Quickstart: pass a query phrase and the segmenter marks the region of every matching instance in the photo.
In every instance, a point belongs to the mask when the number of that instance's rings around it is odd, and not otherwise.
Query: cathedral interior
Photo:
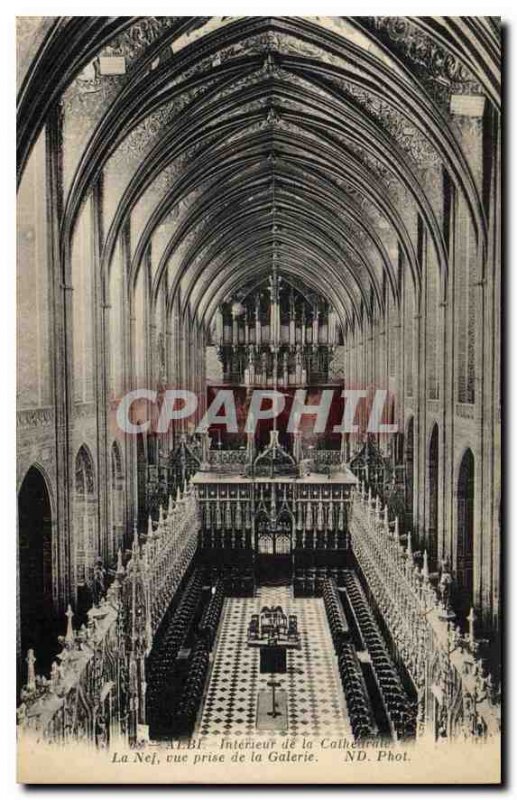
[[[53,742],[83,737],[103,746],[118,734],[133,743],[214,734],[245,736],[270,731],[398,740],[496,735],[500,724],[501,514],[500,30],[492,17],[27,17],[18,19],[18,333],[17,464],[18,520],[18,724]],[[193,413],[160,432],[141,424],[149,404],[138,407],[135,436],[119,430],[116,412],[122,396],[145,387],[160,401],[171,386],[191,391],[198,400]],[[243,422],[254,388],[280,391],[289,408],[301,388],[315,408],[330,391],[335,398],[322,431],[308,410],[293,433],[287,409],[248,432]],[[366,398],[384,390],[383,431],[370,429],[365,402],[347,430],[339,430],[346,390],[360,390]],[[236,398],[237,432],[215,422],[202,433],[197,428],[218,391],[231,388]]]

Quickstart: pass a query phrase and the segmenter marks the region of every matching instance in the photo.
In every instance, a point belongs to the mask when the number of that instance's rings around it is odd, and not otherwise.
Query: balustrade
[[[249,465],[249,454],[245,449],[233,450],[214,450],[210,449],[208,453],[208,459],[207,466],[211,472],[226,474],[240,474]]]
[[[474,611],[469,616],[469,635],[463,636],[454,619],[449,602],[449,582],[446,575],[442,576],[438,594],[429,578],[427,552],[423,553],[423,564],[421,569],[415,564],[410,531],[404,546],[399,539],[398,519],[389,520],[387,507],[361,485],[353,501],[350,531],[352,548],[377,606],[390,632],[398,656],[404,662],[418,692],[419,700],[419,734],[431,729],[435,736],[474,735],[496,733],[500,727],[500,713],[496,692],[490,677],[484,674],[483,665],[477,657],[477,644],[474,628]]]
[[[21,701],[18,711],[20,729],[51,741],[65,741],[71,738],[83,738],[100,746],[107,745],[110,735],[117,734],[135,741],[139,724],[145,723],[146,658],[150,651],[155,633],[196,552],[200,522],[199,509],[194,489],[189,484],[183,496],[179,490],[175,502],[170,498],[167,513],[160,507],[158,523],[149,520],[147,536],[140,536],[136,530],[129,559],[125,565],[120,550],[113,580],[104,597],[88,613],[88,622],[78,630],[73,629],[73,613],[69,605],[66,636],[61,637],[62,650],[53,664],[49,678],[36,675],[37,654],[30,650],[27,657],[28,673],[26,686],[21,690]]]
[[[65,742],[73,738],[83,738],[94,742],[100,746],[106,746],[114,727],[111,723],[115,720],[120,733],[125,733],[127,722],[124,712],[127,695],[127,675],[125,653],[125,637],[120,625],[121,609],[121,585],[119,573],[99,605],[88,612],[88,622],[78,630],[73,629],[73,613],[69,605],[67,612],[67,630],[65,636],[59,638],[63,648],[53,663],[49,679],[36,674],[37,659],[33,650],[29,650],[27,657],[28,672],[26,685],[21,692],[21,702],[18,709],[18,722],[23,731],[48,740]]]
[[[337,471],[342,470],[344,461],[344,453],[340,450],[328,450],[312,448],[303,448],[303,459],[309,460],[314,471],[326,470]]]

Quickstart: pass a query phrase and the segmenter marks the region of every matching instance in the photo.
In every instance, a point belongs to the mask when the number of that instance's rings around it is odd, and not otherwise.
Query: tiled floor
[[[225,600],[222,618],[214,651],[214,657],[197,733],[204,735],[249,735],[255,733],[258,690],[267,688],[268,675],[259,675],[259,649],[248,647],[246,640],[247,627],[252,613],[258,612],[263,605],[281,605],[285,613],[297,613],[302,645],[301,650],[289,650],[287,656],[287,674],[278,677],[288,696],[288,721],[286,733],[293,735],[300,734],[350,735],[350,728],[335,655],[322,599],[313,598],[293,599],[291,590],[286,587],[261,589],[256,598],[229,598]]]

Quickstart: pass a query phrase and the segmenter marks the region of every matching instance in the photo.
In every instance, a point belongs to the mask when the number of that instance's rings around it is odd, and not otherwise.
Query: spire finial
[[[422,575],[425,582],[426,580],[426,583],[429,579],[429,575],[428,558],[427,550],[425,548],[423,555]]]
[[[411,533],[412,532],[408,531],[407,540],[407,545],[406,552],[408,559],[408,561],[412,561],[413,556],[412,545],[412,540]]]
[[[27,655],[26,659],[28,671],[27,674],[27,689],[32,692],[35,688],[35,677],[36,679],[35,670],[35,665],[36,661],[33,649],[29,649]]]
[[[51,666],[50,681],[50,687],[52,691],[55,691],[59,680],[59,664],[54,660]]]
[[[67,628],[65,638],[65,642],[68,644],[72,644],[74,640],[74,634],[73,629],[72,622],[74,615],[70,604],[69,603],[65,615],[67,618]]]
[[[475,647],[475,612],[473,607],[471,607],[467,620],[469,625],[469,643],[473,651]]]

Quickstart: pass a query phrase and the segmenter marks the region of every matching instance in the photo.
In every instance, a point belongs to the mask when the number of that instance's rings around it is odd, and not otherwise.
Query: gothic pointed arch
[[[57,566],[52,555],[55,544],[53,537],[53,521],[50,491],[44,474],[38,465],[32,465],[24,477],[18,493],[18,524],[19,606],[20,626],[17,663],[18,683],[23,684],[27,677],[27,656],[29,649],[33,649],[40,674],[49,674],[51,663],[57,652],[57,615],[55,589]]]
[[[98,504],[98,494],[96,472],[92,454],[87,444],[83,443],[77,451],[74,462],[73,540],[72,556],[73,570],[73,584],[79,610],[84,612],[88,608],[90,600],[90,584],[93,576],[95,561],[103,555],[99,533]]]
[[[115,560],[118,549],[124,546],[124,537],[126,528],[125,519],[125,489],[124,472],[121,447],[118,441],[114,440],[111,447],[110,456],[110,469],[109,520],[110,528],[108,544],[108,558],[111,563]]]

